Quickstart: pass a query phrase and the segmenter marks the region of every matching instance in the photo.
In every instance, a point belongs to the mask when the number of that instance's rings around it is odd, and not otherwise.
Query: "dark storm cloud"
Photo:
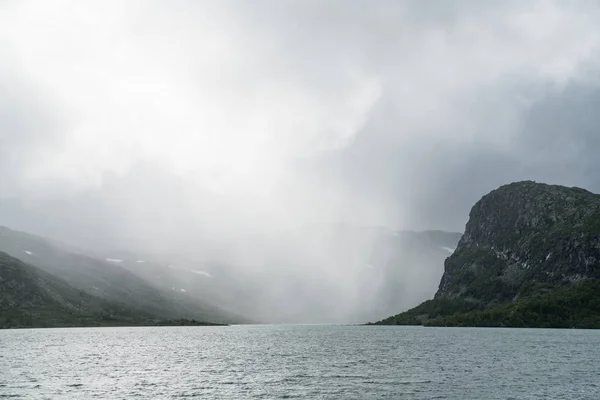
[[[484,194],[503,184],[527,179],[570,186],[579,186],[595,192],[600,192],[600,162],[597,156],[600,151],[600,116],[597,111],[600,106],[600,91],[597,87],[573,83],[561,90],[552,92],[521,112],[519,123],[507,146],[483,140],[456,145],[449,141],[404,144],[396,144],[385,136],[364,134],[364,140],[358,139],[354,146],[345,150],[346,155],[336,155],[337,163],[344,164],[345,178],[361,184],[364,191],[377,191],[406,204],[413,213],[408,216],[411,228],[441,228],[459,230],[464,226],[471,206]],[[494,125],[480,127],[483,131],[494,131]],[[394,119],[384,117],[385,122]]]

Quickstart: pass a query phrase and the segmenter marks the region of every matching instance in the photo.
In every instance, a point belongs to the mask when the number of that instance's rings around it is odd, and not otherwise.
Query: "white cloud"
[[[385,187],[419,188],[422,178],[419,172],[435,166],[441,152],[459,156],[490,145],[502,152],[512,152],[517,137],[522,134],[523,115],[551,92],[558,93],[573,81],[595,83],[593,72],[598,68],[600,48],[599,8],[597,2],[513,1],[490,3],[463,1],[437,4],[434,10],[421,1],[357,2],[264,2],[250,5],[244,2],[78,1],[23,1],[3,3],[0,15],[1,67],[2,81],[27,82],[28,98],[41,98],[55,120],[42,149],[32,145],[31,155],[21,146],[22,157],[10,164],[3,182],[18,182],[28,190],[54,188],[52,194],[67,192],[64,188],[104,188],[108,171],[127,178],[134,167],[150,160],[180,177],[189,189],[192,204],[204,204],[206,189],[225,195],[226,210],[243,208],[243,214],[302,220],[355,218],[370,222],[394,221],[411,212],[402,198],[386,196]],[[308,160],[328,151],[349,149],[350,154],[364,149],[354,145],[360,137],[375,149],[368,160],[357,158],[356,172],[379,163],[392,172],[363,178],[379,185],[367,192],[341,167],[339,181],[324,180],[319,166],[299,177],[292,164],[299,157]],[[43,124],[34,126],[36,139],[45,134]],[[168,189],[161,197],[161,207],[168,205]],[[139,207],[137,198],[129,207]]]
[[[302,76],[302,71],[276,67],[279,56],[253,32],[254,27],[237,27],[235,14],[206,3],[189,17],[186,9],[172,10],[168,3],[127,2],[24,2],[11,3],[1,19],[3,41],[10,49],[7,56],[16,68],[41,91],[51,95],[63,114],[65,137],[61,151],[47,154],[28,169],[33,178],[65,178],[83,183],[96,182],[104,170],[125,171],[138,159],[155,156],[180,173],[193,170],[203,172],[218,168],[246,179],[267,174],[292,157],[343,146],[348,143],[362,124],[379,91],[377,79],[363,74],[346,74],[335,92],[331,93]]]

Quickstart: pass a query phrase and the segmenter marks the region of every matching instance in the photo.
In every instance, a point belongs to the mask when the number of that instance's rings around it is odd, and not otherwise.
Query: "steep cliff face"
[[[458,326],[580,327],[600,327],[600,196],[579,188],[570,188],[527,181],[502,186],[482,198],[472,209],[465,231],[454,253],[446,259],[444,273],[435,297],[408,311],[383,320],[379,324],[416,324]]]
[[[600,276],[600,196],[579,188],[570,188],[527,181],[514,183],[500,187],[485,196],[472,208],[465,232],[455,252],[445,261],[445,269],[436,298],[454,298],[458,297],[489,302],[502,302],[531,292],[533,285],[542,283],[561,284]]]

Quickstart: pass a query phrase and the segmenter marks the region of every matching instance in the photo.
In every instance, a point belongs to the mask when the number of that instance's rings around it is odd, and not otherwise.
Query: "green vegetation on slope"
[[[75,326],[132,325],[146,324],[151,322],[149,315],[132,311],[91,295],[85,291],[76,289],[57,278],[0,251],[0,327],[42,327]]]
[[[551,328],[600,328],[600,279],[591,279],[559,288],[547,293],[524,297],[517,300],[484,310],[465,312],[427,321],[424,325],[433,326],[452,326],[501,327],[528,327]]]
[[[467,301],[463,299],[452,299],[442,298],[429,300],[414,308],[405,312],[378,322],[377,325],[409,325],[475,327],[516,327],[559,328],[600,328],[600,279],[589,279],[544,292],[541,288],[534,294],[487,308],[480,302]]]
[[[147,314],[167,319],[178,319],[183,318],[226,323],[241,322],[243,319],[205,301],[193,298],[178,290],[161,290],[135,274],[119,266],[89,256],[78,254],[38,236],[16,231],[0,226],[0,250],[63,280],[71,286],[112,303],[122,304],[127,308],[143,314]]]
[[[416,307],[407,311],[385,319],[374,324],[377,325],[422,325],[431,319],[438,318],[442,316],[451,315],[474,310],[481,309],[481,305],[478,303],[466,301],[462,299],[436,299],[428,300]]]
[[[162,320],[151,315],[122,306],[91,295],[85,291],[74,288],[63,281],[33,266],[27,264],[0,251],[0,328],[51,327],[104,326],[175,325],[216,325],[193,320]]]

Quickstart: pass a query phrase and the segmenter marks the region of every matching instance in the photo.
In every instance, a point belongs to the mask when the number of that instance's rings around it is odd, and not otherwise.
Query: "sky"
[[[243,236],[271,233],[317,222],[341,222],[398,229],[463,231],[471,206],[484,194],[503,184],[526,179],[582,187],[600,193],[600,112],[600,1],[576,1],[288,1],[25,1],[0,0],[0,224],[88,244],[169,250],[199,242],[229,243]]]

